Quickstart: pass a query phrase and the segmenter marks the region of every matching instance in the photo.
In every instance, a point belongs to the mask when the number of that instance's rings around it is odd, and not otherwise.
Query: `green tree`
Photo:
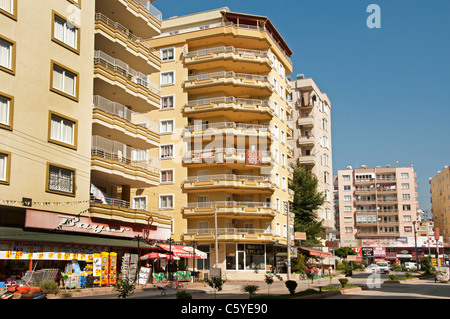
[[[316,245],[320,243],[319,240],[320,236],[323,231],[322,221],[318,221],[316,213],[317,209],[324,204],[325,198],[325,194],[318,192],[318,179],[311,171],[302,166],[298,160],[290,165],[294,169],[293,178],[288,187],[295,192],[293,204],[291,212],[295,214],[294,227],[295,231],[301,232],[305,232],[307,236],[306,242],[312,244]]]

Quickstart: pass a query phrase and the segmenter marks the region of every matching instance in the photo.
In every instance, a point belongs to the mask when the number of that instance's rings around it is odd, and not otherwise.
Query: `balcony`
[[[250,68],[257,73],[266,73],[270,72],[273,66],[267,51],[253,50],[238,48],[231,46],[223,46],[219,47],[210,48],[187,52],[184,56],[184,61],[186,65],[193,66],[198,72],[202,67],[201,63],[207,63],[208,69],[222,67],[229,61],[233,64],[232,68],[237,69]]]
[[[304,136],[300,136],[297,141],[298,145],[301,146],[314,146],[315,144],[315,140],[314,135],[310,134],[311,135]]]
[[[91,164],[92,174],[113,184],[120,185],[129,185],[136,188],[143,187],[155,186],[159,185],[160,179],[160,160],[149,156],[147,150],[143,149],[134,149],[122,143],[104,138],[100,136],[92,136],[92,145],[91,150],[92,160]]]
[[[113,1],[109,0],[96,0],[96,11],[104,14],[113,18],[123,25],[136,32],[139,32],[139,36],[144,39],[148,39],[161,34],[162,15],[161,12],[152,5],[150,0],[117,0]]]
[[[255,191],[263,191],[272,192],[275,190],[275,186],[270,177],[270,176],[237,175],[232,174],[222,174],[218,175],[194,176],[186,178],[182,185],[185,190],[198,191],[216,191],[219,189],[225,189],[229,188],[233,189],[238,188],[242,190],[248,190],[249,194]]]
[[[302,117],[298,118],[297,124],[300,126],[309,127],[313,127],[314,125],[314,117],[310,116],[306,117]]]
[[[226,116],[232,120],[241,121],[243,116],[245,116],[246,120],[270,120],[274,115],[274,108],[269,100],[237,98],[232,96],[223,96],[221,97],[207,98],[188,101],[184,107],[183,110],[186,116],[197,118],[205,118],[205,112],[208,112],[208,116],[223,116],[223,112],[228,111],[232,111]]]
[[[122,104],[133,105],[133,110],[140,113],[145,113],[160,108],[160,92],[159,85],[150,81],[147,75],[130,68],[128,64],[118,59],[116,59],[101,51],[95,51],[94,60],[94,77],[95,81],[94,92],[95,95],[101,95],[108,99],[116,101]]]
[[[259,244],[266,243],[274,243],[277,237],[273,231],[265,229],[243,228],[217,228],[217,237],[218,241],[237,241],[254,242]],[[207,242],[215,239],[215,228],[201,228],[199,229],[187,229],[183,231],[182,239],[186,242],[190,241],[195,240],[199,242]]]
[[[305,155],[307,156],[300,156],[298,159],[300,163],[300,164],[310,166],[316,165],[316,160],[315,156],[309,155]]]
[[[236,73],[232,71],[220,71],[222,72],[204,73],[189,76],[183,83],[184,89],[188,90],[190,94],[201,94],[206,95],[210,93],[219,91],[225,93],[226,95],[233,96],[241,94],[242,89],[245,89],[246,95],[254,96],[269,95],[273,93],[273,86],[268,76],[255,74]]]
[[[227,148],[219,148],[215,149],[211,149],[195,150],[186,152],[183,157],[183,162],[186,164],[209,164],[207,165],[216,164],[241,164],[245,166],[256,166],[271,165],[272,163],[271,152],[267,150],[259,151],[255,151],[255,157],[250,157],[250,151],[245,149]]]
[[[264,218],[272,218],[276,215],[276,210],[270,203],[260,202],[250,202],[228,201],[220,201],[218,202],[200,202],[188,203],[183,209],[183,213],[186,217],[201,216],[206,216],[213,215],[215,208],[218,215],[223,215],[227,216],[229,215],[245,217]]]
[[[229,135],[250,137],[269,140],[273,137],[272,130],[268,124],[250,124],[246,123],[226,122],[218,122],[216,123],[200,124],[196,124],[184,127],[183,135],[186,137],[191,137],[195,138],[197,136],[208,137],[214,136],[217,138],[218,134],[230,136]]]
[[[169,226],[171,222],[171,217],[160,214],[157,208],[147,207],[133,207],[130,202],[117,198],[115,198],[101,192],[97,192],[96,186],[91,186],[90,205],[90,212],[89,210],[90,217],[97,218],[116,220],[131,223],[142,224],[147,225],[149,217],[152,217],[154,226],[161,223]]]
[[[109,136],[113,140],[127,144],[137,148],[142,148],[159,147],[160,143],[159,124],[149,119],[146,115],[134,112],[119,103],[110,101],[102,96],[94,96],[93,111],[93,135],[98,135]]]
[[[159,56],[159,52],[152,48],[150,46],[145,40],[133,34],[131,31],[121,24],[112,20],[102,13],[96,13],[95,18],[95,31],[98,36],[96,38],[96,47],[101,49],[108,54],[112,54],[123,61],[126,61],[133,64],[137,68],[148,73],[159,72],[161,65],[161,61]]]

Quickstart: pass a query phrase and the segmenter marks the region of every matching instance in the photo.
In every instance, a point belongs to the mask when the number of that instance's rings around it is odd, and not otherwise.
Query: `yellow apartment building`
[[[230,274],[240,271],[266,270],[277,267],[279,272],[285,268],[288,223],[292,231],[293,218],[288,222],[286,208],[293,198],[288,186],[292,173],[288,166],[288,160],[293,154],[286,140],[292,135],[292,125],[286,121],[293,109],[286,99],[291,90],[285,74],[292,73],[291,50],[268,18],[231,12],[227,7],[214,10],[163,20],[161,34],[147,42],[161,54],[161,70],[159,77],[161,88],[161,107],[154,119],[159,122],[161,135],[159,158],[161,162],[161,183],[158,189],[159,210],[170,212],[173,218],[173,239],[196,247],[209,255],[208,260],[197,262],[196,269],[203,271],[215,266]]]
[[[436,176],[430,179],[430,188],[432,208],[433,219],[434,227],[439,229],[440,236],[443,236],[444,242],[448,243],[450,235],[450,223],[449,219],[450,209],[450,167],[446,165],[442,171],[437,172]]]
[[[160,54],[142,40],[161,35],[161,13],[148,1],[139,0],[95,1],[67,0],[13,0],[0,2],[0,279],[4,279],[6,269],[23,270],[19,263],[40,260],[40,267],[58,268],[68,260],[86,261],[89,255],[102,251],[122,253],[136,248],[135,236],[145,234],[140,247],[149,247],[145,240],[166,240],[170,237],[171,217],[159,212],[153,196],[142,195],[144,189],[156,189],[160,181],[159,147],[160,143],[159,124],[153,120],[151,114],[160,111],[160,92],[159,81],[151,81],[152,75],[159,74],[161,63]]]

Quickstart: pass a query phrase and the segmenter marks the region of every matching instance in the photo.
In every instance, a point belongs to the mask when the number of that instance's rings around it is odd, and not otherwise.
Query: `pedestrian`
[[[319,284],[321,279],[322,273],[322,267],[319,267],[317,273],[318,279]]]
[[[315,274],[314,275],[314,270],[312,267],[310,271],[311,283],[313,283],[314,276]]]

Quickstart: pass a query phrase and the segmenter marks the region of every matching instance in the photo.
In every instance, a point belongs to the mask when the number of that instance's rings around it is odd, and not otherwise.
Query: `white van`
[[[417,269],[417,264],[414,262],[405,262],[404,264],[407,270],[412,270],[416,271]]]

